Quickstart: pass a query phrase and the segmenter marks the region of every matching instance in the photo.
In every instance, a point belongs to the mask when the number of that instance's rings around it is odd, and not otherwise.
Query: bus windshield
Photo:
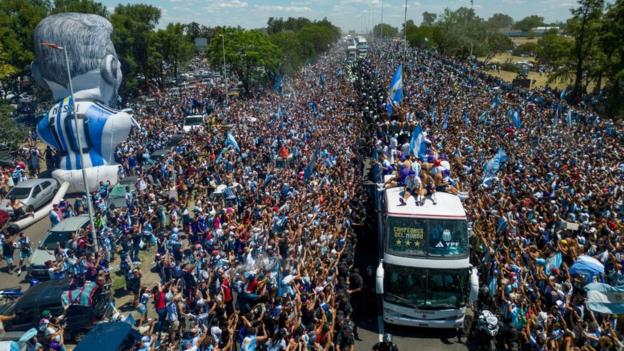
[[[447,258],[455,258],[466,257],[468,253],[468,233],[466,220],[433,219],[417,218],[395,217],[387,217],[387,233],[386,250],[388,253],[400,256],[435,256]]]
[[[384,301],[406,307],[435,310],[440,309],[453,309],[465,306],[468,296],[468,269],[456,269],[448,270],[415,268],[386,264],[384,279]]]

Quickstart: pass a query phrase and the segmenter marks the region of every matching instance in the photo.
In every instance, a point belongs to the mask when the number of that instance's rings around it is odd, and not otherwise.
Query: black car
[[[47,281],[34,286],[25,292],[23,296],[16,301],[0,307],[0,315],[16,315],[15,319],[3,322],[6,331],[23,331],[33,328],[38,328],[42,316],[42,312],[47,310],[55,317],[63,314],[62,294],[69,289],[69,279]],[[113,301],[108,286],[97,288],[92,298],[92,306],[70,305],[65,312],[65,316],[63,321],[66,339],[77,340],[83,336],[99,321],[112,315],[113,311],[112,303]]]
[[[90,351],[94,350],[103,351],[122,351],[129,350],[141,339],[141,335],[129,324],[125,322],[106,322],[97,325],[80,341],[74,349],[74,351]]]

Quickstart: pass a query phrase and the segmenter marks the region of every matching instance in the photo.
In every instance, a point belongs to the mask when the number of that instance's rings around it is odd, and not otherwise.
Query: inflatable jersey
[[[117,183],[117,169],[113,157],[116,146],[128,137],[132,124],[132,117],[126,113],[117,111],[112,108],[117,100],[117,93],[122,80],[121,66],[111,39],[112,29],[111,23],[101,16],[77,13],[62,13],[46,17],[36,27],[33,36],[36,59],[32,66],[33,79],[41,86],[51,90],[54,97],[58,101],[37,125],[37,131],[42,140],[61,153],[60,168],[51,173],[60,182],[68,181],[70,185],[70,192],[83,191],[82,168],[86,171],[88,185],[91,191],[96,190],[100,181]],[[68,57],[71,82],[73,87],[76,113],[72,113],[69,81],[65,57],[65,52]],[[79,150],[77,137],[84,148]],[[46,43],[54,43],[57,47],[41,44]],[[74,115],[79,125],[75,126]],[[84,164],[81,160],[82,153]]]

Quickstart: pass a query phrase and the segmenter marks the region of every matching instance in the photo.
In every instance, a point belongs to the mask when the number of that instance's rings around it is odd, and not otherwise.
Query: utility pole
[[[70,92],[70,103],[71,118],[73,119],[78,149],[79,158],[81,165],[81,171],[88,210],[92,240],[93,240],[93,246],[96,252],[100,251],[98,243],[94,220],[94,213],[93,204],[89,190],[87,181],[87,177],[84,156],[85,149],[83,149],[82,140],[79,134],[79,127],[74,94],[69,59],[66,48],[55,43],[43,42],[42,45],[52,49],[63,51],[64,55],[68,80],[68,85]],[[68,110],[66,118],[69,118],[69,112]]]

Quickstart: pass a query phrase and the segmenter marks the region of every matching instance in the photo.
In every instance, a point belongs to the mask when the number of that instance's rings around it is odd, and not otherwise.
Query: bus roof
[[[466,219],[466,214],[461,201],[458,196],[443,192],[436,192],[436,196],[437,204],[435,205],[428,197],[422,206],[416,206],[414,197],[410,197],[407,201],[407,205],[401,206],[399,198],[402,197],[403,187],[395,187],[385,190],[385,198],[387,211],[387,215],[391,216],[400,217],[434,218],[457,219]]]

